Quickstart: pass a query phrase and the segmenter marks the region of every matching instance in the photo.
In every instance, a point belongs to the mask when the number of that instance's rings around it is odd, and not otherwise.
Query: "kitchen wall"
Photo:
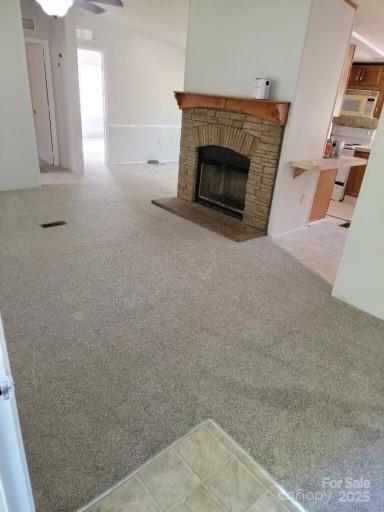
[[[256,0],[210,0],[191,0],[186,62],[185,90],[226,95],[252,96],[252,85],[255,77],[270,77],[274,83],[273,98],[292,102],[288,123],[286,127],[271,213],[269,228],[269,234],[273,236],[306,226],[317,182],[317,175],[308,173],[294,180],[292,170],[289,164],[291,160],[321,157],[329,127],[350,37],[355,10],[342,0],[294,0],[289,2]]]
[[[285,133],[281,155],[270,219],[269,234],[274,236],[297,229],[305,227],[309,216],[319,174],[307,172],[294,179],[290,161],[321,157],[332,117],[334,106],[348,48],[354,18],[355,10],[342,0],[313,0],[296,92]]]
[[[179,18],[174,19],[170,10],[167,26],[161,26],[163,33],[154,32],[143,24],[142,28],[125,26],[107,17],[90,15],[79,10],[76,13],[77,27],[93,29],[95,41],[79,41],[80,46],[105,50],[105,64],[106,96],[108,116],[108,130],[109,162],[116,163],[142,162],[150,159],[157,159],[163,161],[178,161],[181,116],[172,91],[182,89],[184,76],[185,42],[177,43],[168,37],[167,33],[172,32],[172,23],[184,23],[186,35],[187,9],[187,7]]]
[[[0,190],[31,188],[40,186],[40,179],[32,110],[28,80],[25,51],[19,2],[14,1],[1,1],[0,6],[0,99],[0,117],[1,121],[0,130]]]
[[[291,0],[287,2],[279,0],[209,0],[191,0],[185,75],[185,91],[252,97],[252,85],[256,77],[267,77],[273,80],[273,97],[282,100],[293,100],[295,95],[311,0]]]
[[[362,186],[356,206],[346,245],[340,265],[333,291],[334,296],[384,320],[384,302],[383,298],[384,284],[384,239],[383,235],[384,215],[384,204],[382,194],[384,187],[384,118],[382,115],[373,146]]]

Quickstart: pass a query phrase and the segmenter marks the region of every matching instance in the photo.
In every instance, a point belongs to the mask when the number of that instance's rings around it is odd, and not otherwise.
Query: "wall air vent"
[[[77,28],[76,31],[76,36],[78,40],[89,41],[94,41],[95,39],[93,30],[84,28]]]
[[[35,31],[35,19],[33,18],[26,17],[22,17],[22,23],[23,29],[33,31]]]

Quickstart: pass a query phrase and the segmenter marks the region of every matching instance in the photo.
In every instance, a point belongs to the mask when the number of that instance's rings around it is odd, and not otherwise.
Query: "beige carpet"
[[[383,467],[384,451],[383,323],[330,297],[331,287],[266,237],[238,244],[150,204],[152,198],[176,195],[177,165],[156,166],[136,165],[104,170],[92,167],[82,179],[70,173],[48,173],[42,176],[47,183],[41,189],[0,193],[0,308],[8,341],[29,464],[39,512],[73,512],[138,468],[202,421],[211,417],[289,491],[304,490],[301,501],[308,512],[383,512]],[[308,493],[322,489],[323,478],[361,477],[371,480],[370,503],[340,503],[336,495],[327,506],[312,501]],[[66,220],[65,225],[42,230],[40,223]]]

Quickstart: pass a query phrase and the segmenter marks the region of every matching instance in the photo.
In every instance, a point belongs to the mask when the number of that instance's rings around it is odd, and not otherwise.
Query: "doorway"
[[[100,166],[104,167],[106,163],[106,119],[105,96],[105,78],[104,74],[105,60],[103,51],[85,48],[78,48],[78,66],[82,132],[83,149],[85,162],[86,166]]]
[[[38,154],[41,166],[47,164],[57,166],[59,163],[53,92],[48,40],[26,39],[25,42],[28,74],[35,130],[37,147]]]

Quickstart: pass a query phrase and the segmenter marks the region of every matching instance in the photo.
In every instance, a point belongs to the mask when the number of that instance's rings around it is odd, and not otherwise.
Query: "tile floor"
[[[274,238],[274,242],[290,254],[301,263],[309,268],[324,279],[330,284],[334,284],[349,230],[339,225],[346,221],[330,217],[319,222],[313,223],[302,229],[297,230]]]
[[[333,285],[335,281],[342,254],[344,249],[348,233],[348,229],[340,226],[346,221],[352,221],[356,200],[357,199],[347,195],[343,201],[331,201],[329,208],[327,217],[321,221],[313,223],[304,228],[274,238],[274,241],[300,262],[325,279],[329,284]]]
[[[213,422],[208,420],[150,461],[120,484],[80,512],[298,512],[304,510],[298,505],[293,503],[287,495],[259,465],[248,455],[219,427]]]
[[[351,196],[345,196],[344,201],[335,201],[331,200],[328,211],[328,215],[338,219],[342,219],[347,221],[351,221],[352,219],[357,199]]]

